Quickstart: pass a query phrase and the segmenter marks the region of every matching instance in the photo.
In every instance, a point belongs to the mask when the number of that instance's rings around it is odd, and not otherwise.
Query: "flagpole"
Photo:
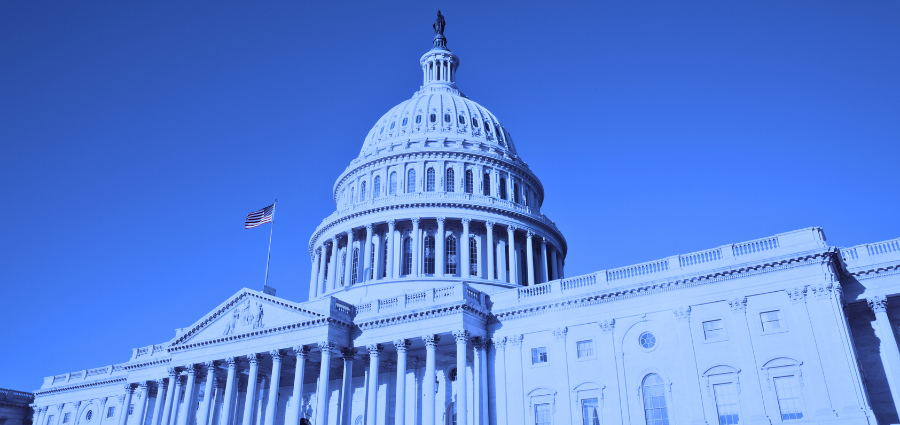
[[[269,266],[271,254],[271,248],[272,236],[274,228],[274,223],[275,209],[277,202],[277,198],[273,204],[272,219],[270,229],[270,236],[268,252],[267,256],[266,273],[265,272],[264,290],[267,285],[268,273]]]

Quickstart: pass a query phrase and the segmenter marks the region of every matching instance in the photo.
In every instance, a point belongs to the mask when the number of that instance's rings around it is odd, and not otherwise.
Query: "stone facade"
[[[32,403],[34,399],[34,395],[30,393],[0,388],[0,425],[27,425],[32,423],[33,409]]]
[[[366,137],[361,153],[338,178],[332,193],[337,210],[320,224],[309,241],[311,267],[309,301],[296,302],[244,288],[166,342],[134,349],[128,362],[47,377],[35,396],[35,425],[253,425],[616,424],[620,425],[826,423],[854,424],[897,423],[900,400],[900,364],[893,296],[900,294],[900,239],[849,248],[828,247],[822,229],[810,228],[580,276],[565,277],[566,240],[554,222],[541,213],[544,187],[518,154],[510,134],[494,115],[462,94],[454,82],[460,59],[446,48],[441,17],[432,49],[421,58],[423,85],[415,95],[383,115]]]

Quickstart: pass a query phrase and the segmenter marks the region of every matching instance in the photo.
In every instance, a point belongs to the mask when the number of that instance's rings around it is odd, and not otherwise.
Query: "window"
[[[541,403],[534,406],[535,421],[535,425],[551,425],[552,421],[551,411],[551,407],[549,403]]]
[[[394,236],[385,234],[384,242],[382,243],[383,247],[382,266],[382,270],[381,277],[386,278],[388,274],[387,270],[388,268],[388,264],[387,260],[388,256],[388,238],[392,238]]]
[[[115,406],[113,406],[108,408],[106,417],[108,418],[112,418],[114,416],[115,412]]]
[[[134,404],[130,404],[129,407],[127,415],[130,416],[132,416],[134,412]]]
[[[512,199],[513,202],[518,203],[519,203],[519,194],[520,192],[518,183],[514,183]]]
[[[64,414],[62,421],[62,423],[68,423],[69,421],[70,416],[70,412],[68,412]]]
[[[465,175],[465,192],[468,193],[473,193],[473,179],[472,170],[466,170]]]
[[[414,193],[415,191],[416,185],[416,181],[415,170],[410,170],[408,171],[407,182],[407,193]]]
[[[537,364],[548,363],[548,358],[547,351],[546,347],[539,347],[531,349],[532,361],[533,365]]]
[[[446,240],[446,251],[447,257],[446,262],[446,274],[455,275],[457,272],[457,249],[456,238],[451,235]]]
[[[499,125],[498,127],[495,127],[495,133],[499,141],[502,142],[503,140],[502,136]]]
[[[454,192],[455,190],[455,173],[453,169],[449,167],[446,171],[446,191],[449,192]]]
[[[49,425],[53,424],[53,420],[55,415],[49,415],[47,419],[47,425]]]
[[[426,236],[424,240],[424,273],[429,274],[435,274],[435,239],[430,236]]]
[[[800,389],[796,376],[792,375],[789,376],[775,377],[774,380],[776,395],[782,420],[802,419],[803,415],[800,403]]]
[[[86,413],[85,418],[85,420],[88,422],[90,422],[93,416],[93,414],[92,410],[90,410]]]
[[[391,126],[390,124],[390,129],[394,129],[396,122],[397,121],[392,121]]]
[[[717,320],[703,321],[703,328],[705,340],[710,341],[720,340],[725,339],[726,335],[722,319],[715,319]]]
[[[577,358],[581,359],[582,358],[594,357],[593,340],[587,340],[583,341],[576,342]]]
[[[389,180],[389,194],[394,196],[397,192],[397,173],[393,171],[390,175]]]
[[[474,117],[472,117],[472,123],[473,127],[479,127],[479,123],[477,119]]]
[[[435,121],[436,123],[436,114],[432,113],[430,116],[430,122],[434,123]]]
[[[340,265],[340,271],[338,275],[340,278],[340,285],[343,286],[345,285],[346,260],[347,252],[348,251],[344,250],[341,256]]]
[[[369,280],[375,279],[374,278],[374,270],[376,266],[375,257],[376,250],[377,248],[373,242],[371,245],[370,254],[371,252],[370,261],[370,265],[371,265],[370,269]]]
[[[412,257],[412,242],[411,237],[406,237],[403,242],[403,275],[411,275]]]
[[[780,310],[773,310],[760,313],[760,316],[762,327],[763,332],[770,332],[775,331],[781,329]]]
[[[402,126],[406,126],[408,122],[408,117],[404,117],[402,121]]]
[[[649,374],[644,379],[642,385],[642,391],[646,425],[669,425],[666,403],[665,394],[665,384],[660,376],[656,374]]]
[[[383,125],[380,130],[379,134],[383,134],[385,128],[384,127]]]
[[[656,346],[656,337],[652,333],[648,332],[643,332],[639,337],[639,342],[641,346],[645,349],[651,349]]]
[[[359,249],[355,248],[352,253],[351,266],[351,280],[350,284],[352,285],[357,283],[358,276],[359,260]]]
[[[373,198],[378,198],[380,195],[381,189],[381,185],[380,176],[376,176],[374,180],[373,193]]]
[[[583,425],[599,425],[599,404],[597,398],[589,398],[581,400],[582,407],[582,411]]]
[[[433,192],[435,189],[435,172],[433,168],[429,168],[426,173],[426,191],[429,192]]]
[[[476,240],[475,238],[469,238],[469,251],[470,275],[474,276],[478,276],[478,260]]]
[[[491,194],[490,184],[491,180],[489,174],[484,174],[483,179],[483,192],[484,196],[490,196]]]
[[[350,201],[351,205],[354,201],[355,197],[355,188],[351,188],[349,201]]]
[[[465,117],[463,115],[459,115],[458,118],[458,123],[461,125],[465,124]]]
[[[486,120],[484,123],[484,127],[487,133],[491,132],[491,128],[489,123]],[[486,134],[489,136],[490,136],[490,134]]]
[[[417,115],[416,118],[416,122],[417,124],[421,123],[421,115]]]
[[[500,194],[500,198],[506,200],[507,198],[507,192],[506,179],[501,177],[500,180],[500,189],[499,187]]]
[[[738,396],[734,383],[722,383],[713,385],[713,392],[715,399],[719,425],[736,425],[739,423],[738,402]]]
[[[361,184],[360,196],[359,201],[361,202],[365,200],[366,194],[366,183],[364,180]]]
[[[450,114],[444,114],[444,122],[449,123],[451,122],[451,118]]]
[[[326,263],[326,267],[324,267],[324,278],[326,282],[328,278],[328,271],[329,267],[327,265],[330,260],[331,255],[330,254],[331,249],[327,250],[326,251],[323,245],[323,250],[325,250],[324,256],[325,258]]]
[[[451,402],[447,408],[447,425],[457,425],[457,405],[455,402]]]
[[[450,370],[449,375],[449,379],[451,382],[455,382],[457,379],[457,370],[458,369],[454,368]]]

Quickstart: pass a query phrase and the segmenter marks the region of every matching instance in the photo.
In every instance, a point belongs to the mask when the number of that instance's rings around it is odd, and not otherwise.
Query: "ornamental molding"
[[[833,261],[833,253],[826,251],[803,256],[753,265],[736,269],[719,271],[710,274],[693,276],[687,278],[655,281],[624,288],[618,288],[609,292],[596,292],[575,297],[539,304],[535,304],[498,311],[491,316],[490,323],[495,324],[503,321],[522,318],[576,308],[586,307],[643,296],[653,295],[670,291],[690,288],[702,285],[706,285],[796,268],[818,265],[828,261]]]
[[[276,333],[293,329],[306,329],[324,326],[329,326],[333,325],[351,330],[352,325],[343,321],[328,317],[324,317],[316,320],[300,322],[246,333],[213,339],[192,344],[188,344],[169,348],[169,352],[181,351],[194,348],[250,338],[272,333]]]
[[[123,364],[122,368],[127,371],[135,370],[155,366],[162,364],[168,364],[171,360],[171,358],[164,358],[140,363],[124,365]]]
[[[875,313],[886,312],[887,306],[888,304],[887,297],[882,295],[874,295],[866,300],[869,308]]]
[[[895,265],[880,267],[872,269],[862,270],[854,272],[850,272],[849,275],[859,281],[869,279],[885,277],[900,274],[900,264],[895,264]]]
[[[367,330],[396,325],[404,323],[408,323],[456,314],[470,315],[483,320],[488,320],[489,314],[482,311],[467,303],[461,303],[455,305],[445,306],[427,310],[410,313],[384,317],[358,323],[357,325],[360,330]]]
[[[80,390],[86,388],[126,383],[127,379],[126,377],[118,377],[110,379],[91,382],[54,388],[50,389],[33,391],[35,396],[41,396],[73,391]]]

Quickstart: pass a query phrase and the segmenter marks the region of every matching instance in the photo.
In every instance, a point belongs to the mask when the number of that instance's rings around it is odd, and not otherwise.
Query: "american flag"
[[[272,221],[274,214],[274,204],[253,212],[247,215],[245,222],[245,229],[250,229]]]

